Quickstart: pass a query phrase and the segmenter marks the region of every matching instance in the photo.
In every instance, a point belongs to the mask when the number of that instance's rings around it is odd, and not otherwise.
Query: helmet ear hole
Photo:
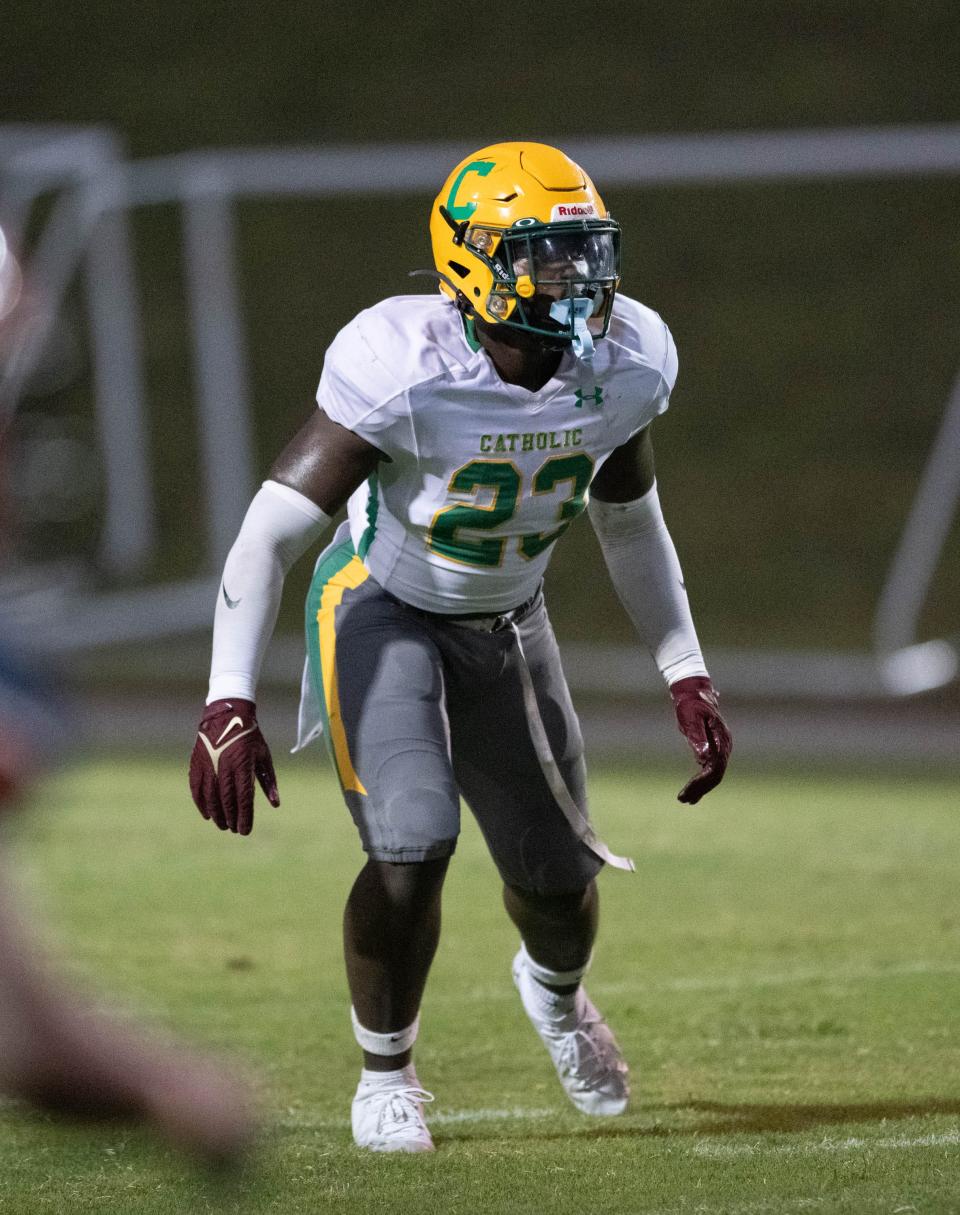
[[[475,296],[478,297],[482,294],[479,287],[474,287],[473,291]]]
[[[460,278],[464,278],[468,277],[470,272],[469,269],[460,263],[452,260],[449,260],[447,264]]]

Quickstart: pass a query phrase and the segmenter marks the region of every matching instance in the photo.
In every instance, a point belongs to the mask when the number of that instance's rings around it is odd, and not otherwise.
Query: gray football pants
[[[541,593],[512,615],[514,620],[454,621],[410,607],[385,592],[369,575],[348,542],[331,547],[318,564],[307,605],[307,638],[311,672],[324,713],[328,746],[363,847],[373,860],[415,862],[452,855],[460,830],[460,794],[472,810],[504,882],[542,895],[581,891],[602,867],[604,850],[588,826],[582,737],[561,667],[557,646]],[[531,696],[541,724],[540,754],[531,730]],[[566,812],[557,801],[558,776],[564,785]],[[555,765],[543,763],[545,742]]]

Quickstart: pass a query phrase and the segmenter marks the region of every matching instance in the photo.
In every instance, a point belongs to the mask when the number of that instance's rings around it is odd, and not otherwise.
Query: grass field
[[[516,939],[500,908],[497,880],[472,823],[468,823],[446,889],[444,936],[424,1005],[418,1062],[421,1080],[436,1094],[432,1122],[438,1150],[431,1158],[364,1157],[351,1145],[347,1117],[357,1069],[340,958],[339,913],[360,854],[320,755],[281,768],[282,809],[262,810],[252,839],[219,836],[189,806],[181,762],[91,762],[47,785],[34,812],[16,825],[13,847],[32,898],[61,948],[130,1008],[236,1056],[257,1074],[266,1116],[257,1160],[227,1191],[214,1191],[189,1164],[137,1134],[110,1127],[81,1132],[0,1108],[0,1212],[117,1212],[569,1212],[960,1212],[960,906],[956,778],[738,775],[695,810],[673,801],[682,772],[594,771],[593,811],[610,845],[637,857],[638,874],[603,876],[604,924],[589,988],[620,1036],[634,1073],[634,1102],[627,1116],[598,1124],[567,1107],[546,1055],[520,1011],[508,974]]]

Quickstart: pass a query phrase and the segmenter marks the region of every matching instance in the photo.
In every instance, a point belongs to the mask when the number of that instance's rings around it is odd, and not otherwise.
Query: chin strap
[[[572,321],[573,332],[572,341],[572,349],[575,356],[586,361],[592,360],[594,352],[594,344],[593,337],[588,328],[587,321],[594,311],[594,300],[588,297],[581,297],[573,299],[568,297],[554,302],[550,309],[549,317],[570,330]]]
[[[454,292],[456,306],[467,317],[476,316],[476,310],[464,293],[449,277],[438,271],[429,269],[419,269],[408,272],[408,277],[429,277],[445,284]]]

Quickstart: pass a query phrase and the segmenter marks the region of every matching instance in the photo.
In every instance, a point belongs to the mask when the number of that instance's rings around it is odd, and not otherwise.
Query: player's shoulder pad
[[[622,360],[648,367],[658,372],[663,379],[667,395],[671,392],[676,381],[678,366],[676,347],[669,329],[658,313],[630,297],[618,292],[614,301],[611,323],[605,340]]]
[[[462,326],[455,308],[439,294],[390,297],[359,313],[337,336],[327,351],[327,361],[348,374],[371,402],[384,401],[424,382],[455,373],[465,362],[468,351],[462,337]]]

